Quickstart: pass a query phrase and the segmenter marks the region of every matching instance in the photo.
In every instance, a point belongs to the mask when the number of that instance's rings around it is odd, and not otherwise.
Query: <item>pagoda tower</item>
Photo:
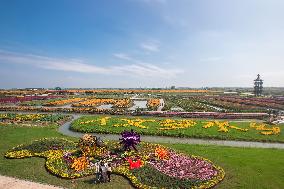
[[[254,92],[255,96],[261,96],[263,89],[263,85],[262,87],[263,83],[263,81],[264,80],[260,79],[260,75],[258,73],[257,77],[258,78],[254,80]]]

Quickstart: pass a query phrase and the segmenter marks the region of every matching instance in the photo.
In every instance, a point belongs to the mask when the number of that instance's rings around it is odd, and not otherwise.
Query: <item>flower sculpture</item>
[[[256,130],[262,131],[260,133],[263,135],[276,135],[280,133],[281,131],[280,127],[269,127],[265,124],[261,124],[257,125],[257,124],[253,122],[254,123],[250,123],[250,127],[255,129]]]
[[[142,164],[141,160],[139,159],[138,159],[134,161],[132,159],[128,158],[127,160],[129,163],[129,167],[130,171],[132,169],[140,168]]]
[[[122,138],[119,140],[123,140],[119,143],[123,144],[123,148],[126,152],[126,150],[130,150],[130,146],[131,147],[136,151],[137,151],[136,145],[140,143],[140,135],[132,130],[129,132],[130,131],[125,131],[121,133]]]
[[[85,156],[89,156],[93,155],[96,149],[96,142],[97,138],[96,137],[89,134],[84,134],[82,138],[80,140],[78,144],[81,151],[84,157]]]

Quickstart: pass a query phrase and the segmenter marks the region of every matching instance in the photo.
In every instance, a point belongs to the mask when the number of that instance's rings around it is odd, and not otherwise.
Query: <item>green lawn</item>
[[[240,188],[277,189],[283,188],[284,184],[284,163],[283,159],[284,155],[284,150],[268,149],[244,148],[213,146],[198,145],[168,144],[166,145],[168,146],[188,154],[192,154],[202,156],[211,160],[216,164],[224,168],[226,174],[225,179],[215,188]],[[35,139],[39,139],[45,137],[63,137],[62,135],[57,132],[55,127],[47,128],[49,127],[31,128],[8,126],[0,126],[0,174],[10,176],[36,181],[69,188],[132,188],[127,180],[120,176],[113,176],[111,183],[96,185],[90,184],[89,182],[92,177],[74,180],[73,181],[69,180],[61,179],[49,174],[45,169],[44,164],[45,160],[41,158],[13,159],[5,159],[4,155],[6,151],[19,144],[29,142]],[[73,140],[78,140],[70,137],[64,137]]]
[[[105,116],[84,116],[72,122],[72,130],[89,133],[87,132],[108,133],[119,134],[123,131],[132,129],[136,131],[141,134],[150,135],[173,136],[183,137],[202,138],[206,138],[228,140],[242,140],[255,141],[278,142],[284,142],[284,135],[282,131],[280,134],[274,135],[268,135],[268,136],[260,134],[260,132],[250,127],[250,122],[242,122],[230,121],[230,125],[239,127],[240,128],[245,128],[250,129],[246,132],[240,131],[235,129],[229,128],[229,131],[226,133],[217,131],[219,129],[216,125],[210,128],[204,129],[202,126],[209,120],[194,120],[197,124],[193,126],[188,128],[169,130],[160,130],[160,128],[164,127],[160,125],[159,120],[163,120],[166,118],[150,118],[140,117],[141,119],[150,120],[156,119],[154,122],[145,122],[140,124],[148,128],[142,128],[134,126],[130,126],[126,121],[122,121],[121,118],[132,119],[134,120],[140,118],[138,117],[112,116],[107,120],[106,125],[101,125],[99,119]],[[115,127],[116,123],[121,125],[126,124],[125,126],[119,126]],[[93,119],[98,121],[86,123],[88,121],[92,121]],[[180,118],[174,120],[182,120]],[[270,128],[273,126],[267,126]],[[173,117],[169,119],[174,119]],[[81,122],[86,122],[82,124]]]

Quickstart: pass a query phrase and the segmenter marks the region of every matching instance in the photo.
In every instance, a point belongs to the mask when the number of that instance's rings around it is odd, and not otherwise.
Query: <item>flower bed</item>
[[[50,114],[26,114],[6,113],[0,113],[0,124],[4,125],[11,124],[15,124],[25,126],[34,126],[38,125],[42,126],[46,125],[50,125],[50,123],[54,123],[59,125],[61,124],[70,118],[72,116],[57,114],[56,115]]]
[[[129,117],[105,116],[84,116],[74,121],[71,125],[71,129],[75,131],[87,133],[101,133],[120,134],[125,128],[132,129],[142,134],[147,135],[172,136],[177,137],[211,138],[217,139],[230,140],[266,141],[284,142],[284,136],[279,126],[264,124],[265,123],[243,122],[208,120],[175,119],[151,118]],[[257,127],[260,125],[264,125],[264,127]]]
[[[145,116],[152,116],[167,117],[171,117],[176,116],[174,117],[196,118],[201,118],[224,119],[260,119],[262,120],[268,118],[268,114],[266,113],[231,113],[209,112],[164,112],[150,111],[134,112],[130,112],[125,109],[104,109],[88,107],[75,107],[71,108],[55,107],[44,107],[24,106],[0,106],[0,111],[24,111],[47,112],[58,112],[75,113],[79,113],[102,114],[123,115]]]
[[[69,98],[65,96],[58,96],[58,97],[50,99],[40,99],[36,100],[26,101],[20,103],[19,106],[42,106],[43,104],[47,104],[47,103],[56,101],[61,100]]]
[[[130,106],[130,99],[115,99],[109,98],[105,99],[100,98],[96,99],[92,99],[73,104],[72,106],[77,107],[95,107],[104,104],[114,104],[112,105],[116,108],[126,108]]]
[[[62,96],[57,96],[51,95],[53,96],[20,96],[10,97],[6,97],[0,98],[0,104],[5,103],[13,103],[22,102],[36,100],[41,100],[52,99],[61,97]]]
[[[157,109],[160,104],[160,99],[149,99],[147,102],[147,106],[149,110],[157,110]]]
[[[246,98],[238,96],[204,96],[198,95],[200,96],[186,96],[182,97],[176,96],[165,96],[164,98],[166,103],[165,104],[164,110],[169,110],[173,107],[179,107],[188,112],[197,112],[199,111],[214,112],[268,112],[267,108],[268,109],[275,109],[284,110],[284,101],[280,99],[274,98],[251,98],[253,97]]]
[[[110,163],[113,168],[113,173],[123,175],[129,179],[135,188],[211,188],[224,179],[225,174],[223,169],[204,158],[196,156],[188,156],[158,144],[142,143],[138,146],[138,151],[125,151],[121,150],[119,142],[105,142],[105,147],[96,147],[96,151],[102,148],[106,149],[107,153],[97,153],[84,159],[77,147],[77,143],[63,139],[51,138],[45,138],[45,139],[34,141],[28,144],[23,144],[13,148],[6,153],[4,157],[15,159],[30,157],[42,157],[46,159],[46,167],[49,172],[59,177],[70,179],[83,177],[93,175],[95,170],[93,164],[95,162],[101,160]],[[156,148],[162,148],[169,153],[166,158],[159,158],[155,152]],[[129,162],[130,159],[137,162],[137,158],[141,162],[140,166],[132,168]],[[80,169],[76,169],[75,163],[80,165]]]
[[[136,115],[147,116],[152,116],[169,117],[173,117],[175,116],[187,118],[203,118],[222,119],[258,119],[262,120],[268,118],[268,114],[266,113],[230,113],[210,112],[162,112],[158,112],[144,111],[146,112],[142,112],[136,113]]]
[[[85,100],[85,98],[72,98],[68,99],[58,100],[56,101],[48,102],[42,105],[47,106],[62,106],[64,105],[73,103],[78,102]]]
[[[69,108],[57,107],[43,107],[25,106],[0,106],[0,111],[18,111],[37,112],[55,112],[74,113],[81,113],[100,114],[106,114],[121,115],[125,113],[125,110],[123,109],[119,109],[111,110],[107,109],[91,108],[84,107],[78,108],[73,107]]]
[[[165,101],[165,105],[163,109],[168,111],[172,109],[172,108],[179,107],[188,112],[196,112],[200,111],[201,112],[205,111],[208,112],[213,112],[217,110],[200,102],[195,98],[191,97],[186,97],[170,96],[166,96],[164,97]]]
[[[263,98],[250,97],[246,98],[237,96],[200,96],[194,99],[205,104],[213,105],[219,107],[224,108],[228,111],[233,112],[267,112],[270,111],[266,109],[273,109],[284,110],[284,103],[283,99],[271,98]]]

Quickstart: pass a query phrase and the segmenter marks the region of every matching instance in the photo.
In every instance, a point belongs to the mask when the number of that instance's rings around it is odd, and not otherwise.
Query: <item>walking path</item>
[[[217,145],[224,146],[241,147],[245,147],[266,148],[271,148],[284,149],[284,143],[271,143],[261,142],[241,141],[219,140],[205,139],[183,138],[174,137],[160,136],[152,136],[142,135],[141,137],[141,141],[149,142],[162,143],[173,143],[190,144]],[[72,120],[67,122],[60,127],[59,128],[59,132],[65,135],[75,137],[81,137],[81,136],[86,133],[76,132],[70,130],[70,125],[73,120],[77,119],[82,116],[80,115],[72,115],[74,116]],[[105,134],[91,133],[104,140],[116,140],[118,141],[121,136],[117,134]]]
[[[37,183],[20,179],[18,179],[11,177],[4,176],[0,175],[0,188],[3,189],[63,189],[58,187],[50,185]]]

